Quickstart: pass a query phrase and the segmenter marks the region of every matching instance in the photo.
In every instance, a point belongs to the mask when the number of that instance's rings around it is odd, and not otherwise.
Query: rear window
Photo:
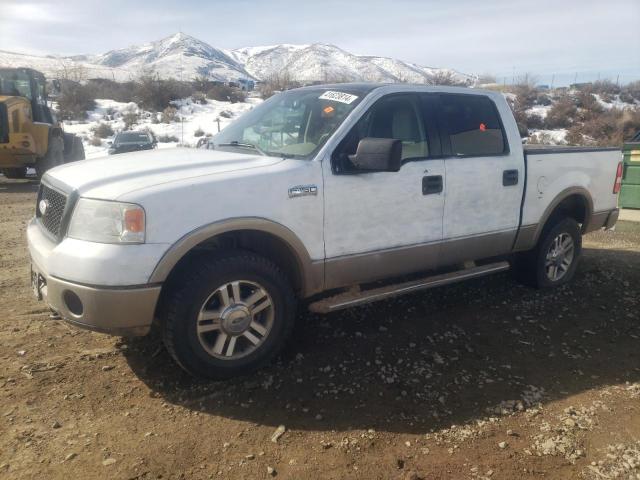
[[[146,143],[151,141],[147,133],[143,132],[126,132],[118,134],[116,141],[118,143]]]
[[[441,94],[440,98],[441,110],[441,119],[443,123],[445,140],[447,136],[450,142],[452,155],[472,156],[497,155],[505,153],[507,149],[504,134],[495,104],[487,97],[476,95]]]

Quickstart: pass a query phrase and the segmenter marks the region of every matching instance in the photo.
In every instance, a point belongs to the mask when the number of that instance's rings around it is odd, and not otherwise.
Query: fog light
[[[65,290],[63,293],[63,300],[67,309],[76,316],[81,316],[83,313],[83,305],[78,295],[73,292],[69,290]]]

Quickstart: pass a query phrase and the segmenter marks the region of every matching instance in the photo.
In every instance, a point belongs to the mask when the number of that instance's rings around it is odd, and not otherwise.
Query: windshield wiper
[[[263,156],[267,156],[266,152],[265,152],[257,146],[253,144],[240,142],[238,141],[230,141],[232,142],[224,143],[214,144],[215,146],[222,147],[232,147],[247,148],[255,150]]]

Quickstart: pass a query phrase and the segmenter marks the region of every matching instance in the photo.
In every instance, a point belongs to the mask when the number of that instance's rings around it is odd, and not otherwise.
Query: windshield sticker
[[[336,91],[327,91],[321,95],[319,99],[336,101],[341,103],[350,104],[358,98],[358,96]]]

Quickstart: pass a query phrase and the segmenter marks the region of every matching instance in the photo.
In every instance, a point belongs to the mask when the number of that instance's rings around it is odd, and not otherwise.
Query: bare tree
[[[529,72],[525,72],[515,78],[515,85],[520,86],[527,86],[531,88],[535,87],[539,80],[537,76]]]
[[[458,79],[454,73],[450,71],[446,71],[442,70],[432,74],[430,74],[426,84],[432,85],[451,86],[466,86],[466,83]]]
[[[476,83],[479,85],[489,84],[493,84],[497,83],[497,79],[494,75],[487,73],[483,73],[485,74],[480,74],[477,78]]]
[[[259,90],[261,95],[264,99],[268,98],[276,93],[296,87],[297,83],[293,81],[288,70],[285,69],[279,72],[275,72],[268,76],[260,85]]]

